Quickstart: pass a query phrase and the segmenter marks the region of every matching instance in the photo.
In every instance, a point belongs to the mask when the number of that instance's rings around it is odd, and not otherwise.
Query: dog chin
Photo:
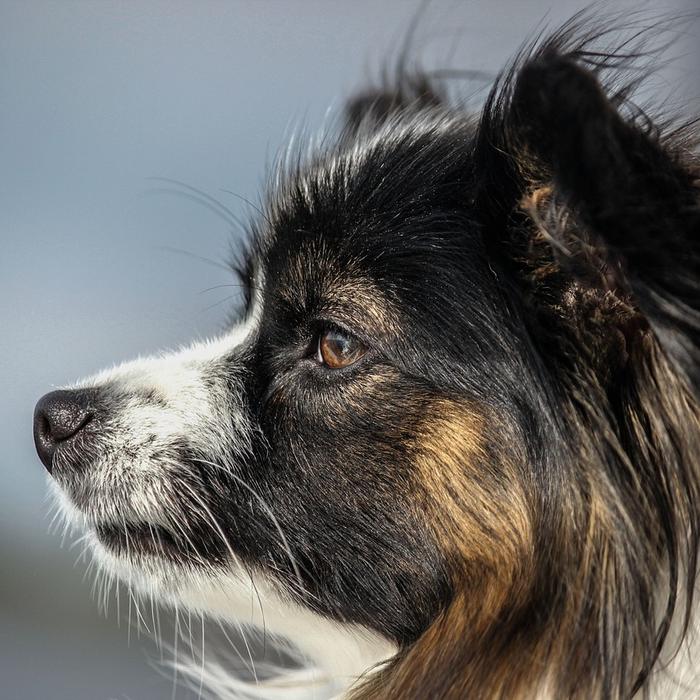
[[[171,552],[158,550],[145,540],[140,544],[131,541],[128,549],[112,535],[107,536],[76,507],[62,489],[52,484],[52,490],[67,527],[82,529],[85,533],[85,542],[99,570],[109,579],[121,581],[132,590],[175,609],[183,609],[241,627],[265,630],[265,634],[277,639],[282,649],[292,647],[300,657],[300,662],[344,686],[396,654],[396,644],[360,625],[344,623],[332,620],[298,604],[261,572],[244,567],[234,556],[215,565]]]
[[[263,574],[245,568],[237,562],[230,562],[225,566],[212,567],[196,566],[142,551],[127,553],[109,546],[93,530],[86,536],[97,563],[107,575],[120,580],[136,591],[176,609],[183,609],[241,627],[263,630],[275,640],[276,645],[299,657],[299,662],[309,668],[315,669],[320,678],[332,679],[343,686],[351,683],[368,670],[391,658],[398,651],[392,642],[362,626],[334,621],[296,603]]]
[[[110,541],[101,530],[90,527],[86,539],[98,565],[106,573],[154,599],[175,606],[184,606],[196,612],[207,613],[211,611],[207,601],[209,597],[208,593],[223,587],[228,591],[248,592],[245,583],[247,575],[239,564],[233,563],[218,568],[208,567],[204,562],[194,563],[173,553],[158,553],[149,545],[138,546],[135,542],[128,550]]]

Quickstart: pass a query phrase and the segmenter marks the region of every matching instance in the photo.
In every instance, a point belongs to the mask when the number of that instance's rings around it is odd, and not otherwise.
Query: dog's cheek
[[[415,644],[403,645],[390,664],[351,693],[349,697],[367,700],[410,697],[485,697],[484,688],[499,689],[498,697],[521,697],[501,684],[504,678],[526,679],[533,666],[520,634],[536,570],[534,523],[528,496],[527,479],[516,456],[508,450],[509,430],[491,412],[462,399],[438,397],[426,407],[425,414],[412,439],[412,461],[422,497],[417,501],[425,524],[447,563],[450,594]],[[514,647],[508,654],[502,651],[515,639]],[[515,664],[523,664],[517,674],[513,671]],[[479,685],[478,680],[489,679],[487,685]]]
[[[533,565],[533,525],[523,475],[513,457],[499,446],[497,423],[474,406],[462,401],[441,398],[433,403],[416,435],[414,461],[424,492],[424,517],[450,566],[450,577],[456,590],[468,589],[472,592],[473,608],[465,613],[473,631],[498,615],[503,605],[512,603],[513,589],[524,590]]]
[[[294,432],[302,437],[286,450],[291,455],[303,455],[304,467],[288,465],[294,486],[304,503],[302,517],[289,524],[297,552],[309,576],[307,582],[316,604],[326,614],[366,625],[402,645],[412,644],[451,602],[456,590],[463,594],[463,619],[469,623],[469,633],[477,635],[527,591],[534,566],[533,524],[523,476],[515,457],[499,446],[497,422],[474,404],[407,385],[398,378],[383,377],[356,405],[336,410],[323,426],[317,422]]]
[[[277,428],[272,464],[266,465],[256,477],[287,538],[308,593],[301,601],[331,618],[363,624],[399,643],[409,643],[421,633],[449,597],[445,564],[437,542],[424,520],[424,512],[419,503],[422,491],[411,459],[415,432],[430,401],[424,389],[417,389],[392,370],[380,370],[348,387],[302,408],[285,400],[285,410],[274,415]],[[272,561],[271,575],[286,581],[293,594],[296,587],[288,558],[275,543],[275,533],[260,520],[245,542],[251,561]]]

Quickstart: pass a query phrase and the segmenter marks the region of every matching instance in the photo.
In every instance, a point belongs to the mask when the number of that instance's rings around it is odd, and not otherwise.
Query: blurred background
[[[78,550],[48,531],[45,473],[34,452],[31,430],[33,404],[42,393],[117,361],[218,332],[233,301],[224,285],[233,280],[220,266],[241,233],[205,206],[185,196],[155,190],[171,188],[148,177],[172,178],[204,191],[246,219],[247,206],[224,189],[255,202],[274,154],[296,133],[316,133],[342,105],[342,97],[378,71],[382,57],[396,50],[419,4],[413,0],[277,0],[238,2],[0,0],[0,446],[0,699],[147,700],[196,697],[196,692],[174,688],[171,677],[156,670],[160,655],[147,634],[127,631],[126,610],[100,615]],[[433,0],[424,12],[415,40],[415,53],[428,68],[466,68],[495,73],[526,36],[544,23],[554,26],[589,3],[575,1]],[[700,46],[698,21],[683,22],[670,54],[679,60],[663,69],[654,84],[680,104],[698,96],[696,47]],[[697,0],[665,0],[646,5],[653,13],[697,10]],[[463,89],[479,100],[484,87],[470,82]],[[631,7],[631,3],[600,2],[602,11]]]

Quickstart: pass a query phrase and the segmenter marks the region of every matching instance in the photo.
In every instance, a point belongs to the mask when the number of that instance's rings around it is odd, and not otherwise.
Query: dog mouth
[[[230,559],[230,546],[208,537],[203,533],[188,528],[187,533],[184,529],[172,530],[160,524],[144,522],[129,522],[124,523],[101,523],[92,527],[99,543],[113,554],[128,560],[149,559],[165,560],[178,564],[185,564],[197,568],[209,568],[219,565],[224,566]]]
[[[149,523],[127,523],[118,525],[112,524],[102,524],[95,526],[94,531],[101,544],[115,554],[129,558],[138,555],[145,555],[173,560],[192,559],[200,559],[198,549],[194,543],[181,535],[177,535],[161,525]]]

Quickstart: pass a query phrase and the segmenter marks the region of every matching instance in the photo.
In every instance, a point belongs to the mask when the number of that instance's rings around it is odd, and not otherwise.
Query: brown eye
[[[346,367],[358,361],[366,352],[366,347],[357,339],[350,335],[334,329],[330,329],[325,331],[319,336],[317,354],[317,360],[331,369],[338,369]]]

